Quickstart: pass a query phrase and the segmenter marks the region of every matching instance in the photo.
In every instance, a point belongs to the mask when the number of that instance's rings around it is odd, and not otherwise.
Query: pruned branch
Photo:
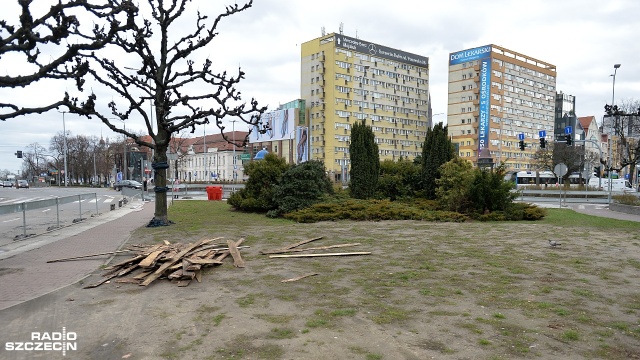
[[[112,41],[116,34],[129,28],[138,10],[131,0],[108,1],[103,4],[91,4],[84,0],[73,0],[51,6],[47,12],[38,18],[33,18],[31,13],[33,0],[18,0],[21,10],[19,24],[11,25],[6,19],[0,20],[0,56],[11,53],[22,55],[28,63],[32,64],[37,68],[29,74],[0,76],[0,88],[26,87],[44,79],[74,79],[78,89],[82,90],[85,81],[84,77],[89,70],[88,63],[81,60],[80,55],[84,52],[89,52],[101,49]],[[62,100],[55,103],[39,107],[21,107],[15,104],[7,103],[0,104],[0,121],[28,114],[45,112],[62,105]],[[80,20],[69,12],[82,10],[95,24],[90,31],[80,30]],[[41,48],[49,44],[55,44],[62,52],[56,55],[46,54],[48,62],[40,62]],[[97,25],[101,20],[104,25]]]

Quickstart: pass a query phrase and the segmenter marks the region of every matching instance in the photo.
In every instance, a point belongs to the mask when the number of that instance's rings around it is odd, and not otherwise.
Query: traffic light
[[[520,140],[519,145],[520,150],[523,151],[525,150],[525,144],[523,140]]]
[[[19,150],[16,152],[17,159],[18,158],[23,158],[23,152]]]
[[[567,146],[571,146],[572,144],[572,139],[571,134],[566,134],[568,135],[565,135],[566,144]]]
[[[596,176],[597,177],[602,177],[602,171],[600,166],[594,166],[594,173]]]
[[[544,137],[541,137],[540,140],[540,148],[543,149],[546,147],[546,141]]]

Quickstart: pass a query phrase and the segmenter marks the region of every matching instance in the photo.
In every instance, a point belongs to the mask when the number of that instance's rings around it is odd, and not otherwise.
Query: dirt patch
[[[0,313],[6,339],[25,341],[32,330],[55,331],[63,327],[78,334],[79,349],[71,354],[74,359],[426,359],[579,359],[586,358],[619,359],[640,358],[640,258],[640,237],[637,233],[618,236],[596,229],[554,227],[537,223],[427,223],[415,221],[337,222],[300,225],[284,222],[272,227],[243,225],[240,232],[250,248],[241,250],[247,267],[235,269],[230,263],[205,271],[202,281],[181,289],[163,279],[147,287],[111,283],[84,290],[81,283],[61,290],[36,303],[27,303]],[[272,259],[259,252],[319,236],[325,237],[308,246],[361,243],[347,251],[372,251],[370,256]],[[159,235],[138,230],[131,243],[157,243]],[[240,236],[228,227],[220,226],[220,233],[210,234],[237,240]],[[295,282],[281,283],[285,279],[312,273],[319,274]],[[21,358],[22,354],[1,350],[0,358]],[[179,239],[184,242],[197,241],[202,234],[191,234]],[[102,271],[98,270],[83,283],[97,282]],[[550,248],[548,238],[562,242],[562,247]],[[120,255],[114,262],[126,259]]]

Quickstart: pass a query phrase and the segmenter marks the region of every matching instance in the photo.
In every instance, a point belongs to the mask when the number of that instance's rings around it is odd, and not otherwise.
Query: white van
[[[611,179],[612,186],[611,190],[617,192],[637,192],[633,188],[628,180],[622,179]],[[609,190],[609,179],[605,178],[591,177],[588,184],[591,187],[596,187],[596,188],[600,187],[600,190],[607,191]]]

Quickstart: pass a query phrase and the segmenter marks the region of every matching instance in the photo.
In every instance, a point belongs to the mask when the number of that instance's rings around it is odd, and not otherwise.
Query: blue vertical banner
[[[480,64],[479,107],[479,116],[478,139],[478,155],[483,148],[488,147],[489,140],[490,114],[490,108],[491,66],[491,58],[485,58],[480,61]]]
[[[478,60],[480,71],[479,97],[478,156],[481,150],[489,145],[490,123],[490,102],[491,80],[491,59],[492,45],[486,45],[479,47],[460,51],[454,53],[450,53],[449,66],[451,66]]]

